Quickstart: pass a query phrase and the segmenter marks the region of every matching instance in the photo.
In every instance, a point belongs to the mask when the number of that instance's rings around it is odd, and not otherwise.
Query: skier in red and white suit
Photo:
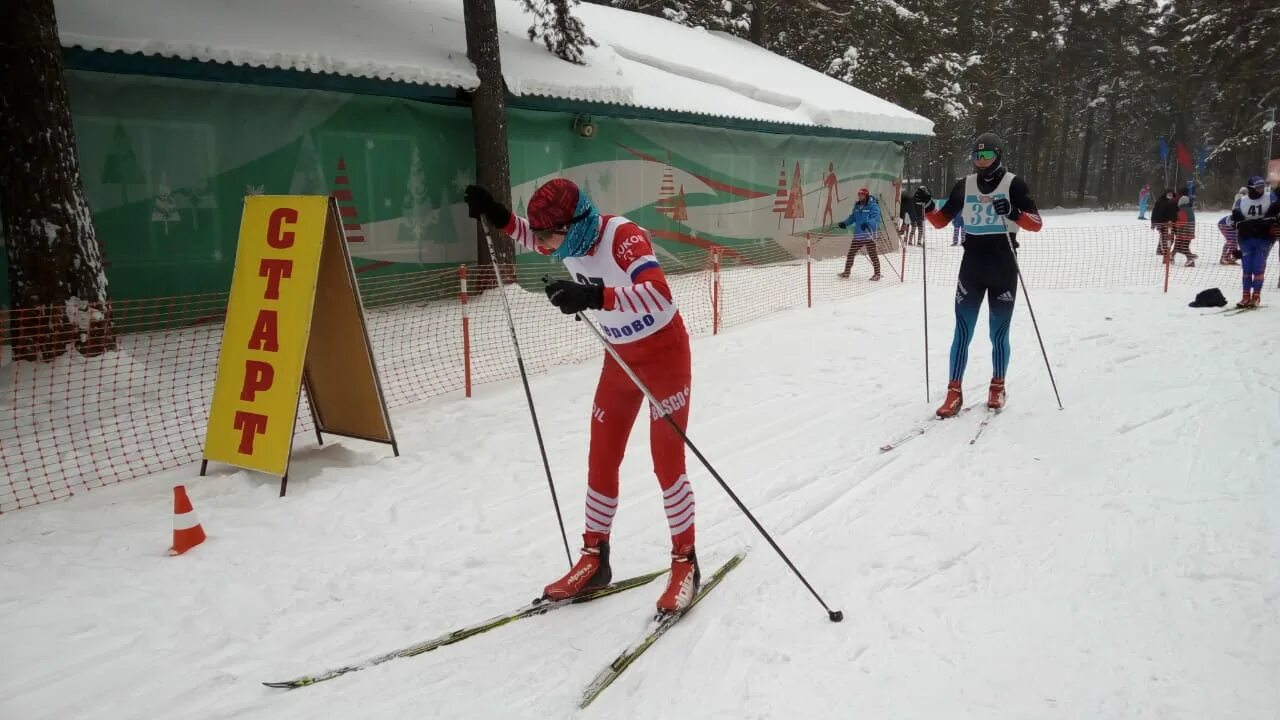
[[[523,248],[562,260],[573,279],[554,281],[545,288],[550,301],[566,315],[591,310],[615,350],[663,406],[649,409],[653,467],[661,488],[672,541],[671,570],[666,589],[656,604],[661,612],[673,612],[686,607],[699,587],[700,573],[695,551],[694,494],[686,473],[684,440],[661,417],[666,412],[682,430],[688,425],[691,372],[688,334],[646,230],[622,216],[602,215],[571,180],[556,178],[539,187],[528,201],[528,219],[513,214],[482,188],[470,185],[464,193],[471,217],[483,217],[518,242]],[[617,362],[606,352],[594,399],[591,423],[585,530],[580,558],[568,574],[544,588],[546,599],[563,599],[608,584],[612,577],[609,559],[611,526],[618,504],[620,463],[644,396]]]

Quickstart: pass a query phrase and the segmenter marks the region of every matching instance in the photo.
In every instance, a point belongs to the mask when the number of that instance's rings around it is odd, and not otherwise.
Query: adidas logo
[[[1010,291],[1005,291],[995,298],[1000,301],[1009,302],[1014,302],[1014,297]]]

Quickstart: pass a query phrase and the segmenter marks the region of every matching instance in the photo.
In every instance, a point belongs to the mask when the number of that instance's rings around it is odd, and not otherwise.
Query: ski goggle
[[[567,234],[569,226],[575,223],[583,220],[590,216],[590,210],[574,216],[562,225],[549,228],[530,228],[535,238],[544,241],[550,240],[556,234]]]
[[[974,161],[994,161],[997,157],[997,152],[994,150],[975,150],[972,155]]]

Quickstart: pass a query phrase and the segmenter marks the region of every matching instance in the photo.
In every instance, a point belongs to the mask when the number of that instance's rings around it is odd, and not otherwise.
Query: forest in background
[[[930,118],[936,123],[934,139],[908,145],[906,175],[940,190],[968,171],[969,142],[979,132],[992,131],[1004,138],[1009,167],[1026,177],[1043,207],[1133,205],[1140,187],[1149,182],[1155,192],[1195,177],[1201,202],[1226,203],[1250,174],[1262,174],[1280,94],[1280,5],[1271,0],[1238,0],[1228,3],[1193,0],[807,0],[583,0],[668,18],[675,22],[733,34]],[[1280,152],[1280,139],[1270,150]]]

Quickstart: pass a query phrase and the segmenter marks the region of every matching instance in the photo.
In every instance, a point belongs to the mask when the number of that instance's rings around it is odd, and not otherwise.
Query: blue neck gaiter
[[[600,215],[598,210],[591,201],[586,192],[579,190],[579,197],[573,216],[582,218],[570,225],[564,241],[551,255],[559,261],[569,257],[580,257],[586,255],[594,245],[599,233],[599,223]]]

